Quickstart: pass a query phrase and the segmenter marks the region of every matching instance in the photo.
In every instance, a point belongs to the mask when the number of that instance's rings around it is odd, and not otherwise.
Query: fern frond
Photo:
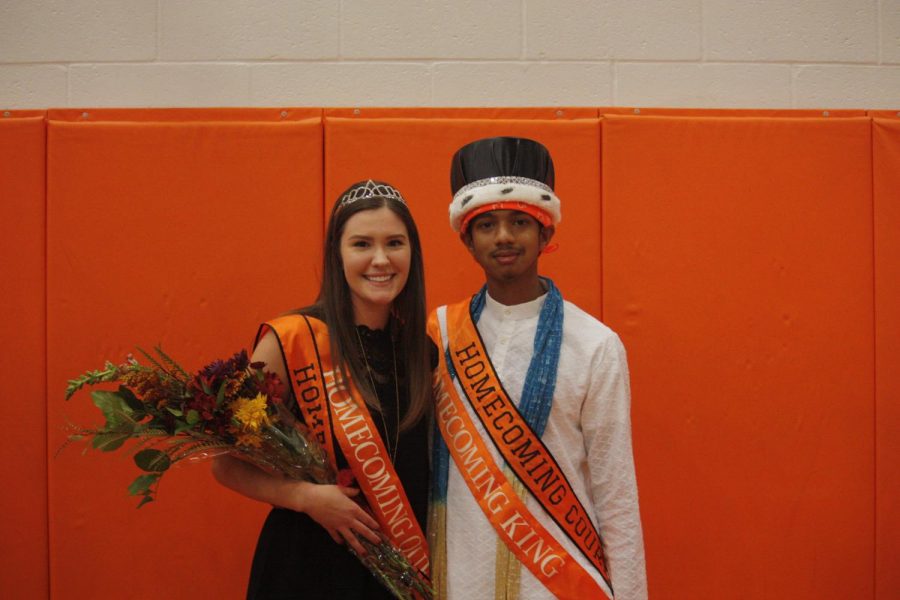
[[[162,429],[151,429],[147,428],[149,429],[135,430],[133,437],[137,438],[142,440],[147,439],[165,438],[171,436],[168,432]]]
[[[184,382],[190,380],[191,376],[173,359],[166,353],[162,349],[160,345],[156,345],[154,349],[166,364],[177,374],[182,376]]]
[[[208,452],[212,450],[227,449],[232,449],[233,446],[224,442],[208,441],[204,441],[191,444],[181,448],[178,448],[176,452],[169,452],[170,459],[174,462],[183,460],[201,452]]]
[[[136,441],[132,446],[133,453],[136,453],[142,450],[153,447],[160,442],[160,438],[164,436],[160,435],[144,435],[144,432],[136,432],[133,436]]]
[[[164,365],[152,355],[140,347],[136,347],[139,352],[160,372],[169,378],[178,381],[178,378]]]
[[[158,374],[163,383],[172,387],[176,396],[183,396],[187,394],[187,380],[183,380],[178,372],[174,372],[162,362],[139,346],[135,348],[151,363],[152,367],[141,367],[141,370],[153,371]]]
[[[53,458],[58,458],[62,451],[73,443],[80,440],[84,438],[84,435],[77,433],[73,433],[75,434],[70,434],[56,452]]]

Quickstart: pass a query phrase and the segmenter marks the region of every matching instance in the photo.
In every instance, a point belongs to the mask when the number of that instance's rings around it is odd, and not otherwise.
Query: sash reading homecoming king
[[[403,552],[410,564],[428,575],[429,559],[427,542],[388,454],[360,392],[347,377],[347,385],[341,385],[331,360],[329,335],[324,322],[302,315],[290,315],[275,319],[263,325],[276,333],[285,357],[293,392],[306,424],[327,453],[331,465],[336,469],[333,436],[337,441],[378,523],[393,545]]]
[[[429,332],[442,350],[444,356],[435,379],[436,402],[435,419],[446,449],[474,497],[499,537],[516,557],[552,593],[563,599],[613,597],[600,536],[563,472],[534,429],[543,431],[550,408],[548,403],[533,416],[534,409],[525,403],[533,380],[548,375],[540,375],[540,357],[533,358],[518,408],[505,391],[491,363],[475,324],[484,301],[477,296],[472,300],[440,308],[429,324]],[[592,576],[530,512],[501,467],[493,459],[475,424],[472,414],[476,416],[512,472],[578,549],[600,576],[599,580]],[[550,288],[539,322],[536,343],[543,325],[552,320],[546,313],[555,309],[547,304],[553,302],[558,315],[556,349],[557,358],[561,334],[562,299],[552,282],[545,280]],[[551,401],[556,369],[554,362],[549,395]],[[440,459],[436,458],[436,470],[441,470]],[[530,376],[533,369],[539,373],[537,378]]]

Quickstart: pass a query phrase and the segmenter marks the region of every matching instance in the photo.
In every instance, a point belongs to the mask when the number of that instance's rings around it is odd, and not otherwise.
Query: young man
[[[615,598],[619,600],[643,599],[647,597],[643,545],[631,445],[629,384],[625,351],[615,332],[565,300],[551,281],[538,275],[538,259],[550,241],[560,220],[560,202],[554,192],[554,169],[548,150],[535,141],[516,138],[489,138],[466,145],[453,157],[451,172],[453,199],[450,208],[451,226],[484,271],[487,285],[471,299],[438,309],[430,318],[429,332],[443,354],[435,379],[437,428],[434,456],[434,505],[430,526],[434,540],[433,573],[438,596],[452,600],[471,599]]]

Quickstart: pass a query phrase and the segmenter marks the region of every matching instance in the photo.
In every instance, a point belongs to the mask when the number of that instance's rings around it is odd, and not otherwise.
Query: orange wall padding
[[[0,568],[0,590],[15,590],[18,598],[45,598],[48,590],[47,556],[47,449],[45,365],[45,268],[44,253],[45,231],[45,132],[43,112],[18,112],[0,120],[0,273],[3,289],[0,300],[0,396],[2,400],[0,448],[0,477],[4,491],[0,497],[0,544],[4,560]]]
[[[876,118],[873,125],[874,198],[875,218],[876,412],[876,590],[878,600],[900,597],[900,476],[900,369],[900,296],[900,193],[900,118],[891,120]]]
[[[600,114],[609,115],[632,115],[655,116],[690,117],[745,117],[788,118],[793,119],[810,117],[839,118],[867,116],[866,110],[850,109],[767,109],[745,108],[677,108],[653,107],[615,107],[602,109]]]
[[[120,361],[137,345],[150,349],[158,343],[192,370],[251,344],[260,322],[285,310],[311,302],[317,289],[322,233],[322,131],[319,111],[300,112],[289,120],[219,120],[214,112],[204,121],[156,120],[153,112],[135,112],[132,121],[104,121],[98,112],[87,119],[50,112],[48,165],[48,325],[47,348],[51,449],[63,445],[66,419],[82,425],[99,423],[87,392],[64,404],[65,380],[109,360]],[[206,464],[183,466],[165,476],[158,501],[138,511],[125,489],[137,472],[127,455],[80,454],[80,448],[71,446],[50,462],[50,565],[52,598],[238,598],[245,589],[250,559],[266,508],[216,485]]]
[[[871,598],[873,593],[873,295],[870,124],[866,118],[831,119],[689,118],[609,116],[603,123],[604,312],[607,322],[620,333],[629,351],[633,379],[635,448],[644,521],[651,592],[656,598]]]
[[[250,344],[260,320],[312,301],[318,288],[324,221],[338,193],[358,178],[385,178],[405,194],[422,233],[430,308],[471,294],[483,276],[447,224],[450,156],[461,144],[486,135],[522,135],[541,140],[553,153],[563,213],[557,252],[541,258],[542,272],[556,279],[566,297],[616,328],[627,346],[632,373],[634,441],[651,598],[900,598],[899,442],[900,350],[900,243],[900,122],[895,111],[654,109],[565,107],[561,108],[476,108],[70,109],[13,113],[0,121],[0,193],[3,294],[2,479],[10,492],[0,498],[0,540],[5,553],[0,582],[5,597],[64,598],[243,598],[253,548],[266,508],[218,486],[202,462],[167,474],[158,501],[138,510],[125,490],[137,472],[126,453],[107,455],[64,446],[67,422],[93,426],[100,420],[86,392],[64,403],[66,379],[157,342],[192,369]]]

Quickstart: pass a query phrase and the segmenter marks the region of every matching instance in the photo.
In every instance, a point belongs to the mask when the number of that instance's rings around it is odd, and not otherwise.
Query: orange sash
[[[603,559],[600,538],[555,460],[518,412],[499,382],[469,314],[469,305],[467,301],[448,307],[442,307],[429,323],[429,332],[444,353],[435,381],[436,397],[436,421],[451,455],[468,487],[499,536],[520,561],[558,598],[614,597]],[[497,447],[517,476],[560,527],[582,551],[601,576],[602,583],[593,578],[538,521],[529,511],[492,457],[465,405],[470,406]],[[447,362],[448,355],[460,385],[454,384]]]
[[[275,332],[281,345],[293,391],[306,423],[327,453],[332,466],[336,468],[333,438],[337,441],[379,525],[395,547],[402,551],[411,565],[428,574],[429,560],[427,543],[396,472],[361,394],[349,378],[344,386],[331,361],[329,335],[326,325],[317,319],[301,315],[288,315],[264,324]]]

